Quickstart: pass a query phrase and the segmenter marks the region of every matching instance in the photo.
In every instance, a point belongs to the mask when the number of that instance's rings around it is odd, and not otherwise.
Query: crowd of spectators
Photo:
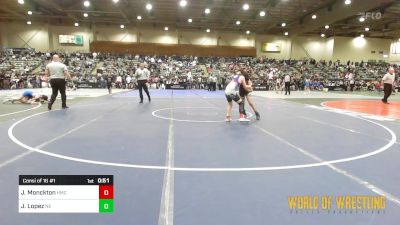
[[[238,67],[246,68],[250,71],[253,84],[255,90],[279,90],[283,85],[276,85],[283,82],[282,78],[288,73],[291,77],[291,90],[303,90],[307,88],[313,91],[333,90],[358,91],[382,91],[381,78],[386,72],[388,65],[384,63],[363,62],[317,61],[313,59],[295,60],[280,60],[263,58],[245,57],[224,58],[220,57],[168,56],[155,56],[123,55],[88,53],[62,53],[58,52],[71,73],[75,85],[79,88],[106,88],[106,81],[108,76],[112,76],[114,88],[127,88],[132,89],[136,88],[136,79],[133,75],[140,62],[145,62],[151,73],[149,81],[150,88],[206,89],[210,91],[221,90],[229,83],[233,69]],[[39,88],[48,86],[43,76],[45,65],[50,61],[52,53],[45,53],[30,51],[22,51],[17,53],[9,52],[0,52],[0,89]],[[395,70],[399,67],[395,65]]]
[[[33,73],[36,68],[40,66],[41,60],[33,54],[14,54],[12,55],[0,52],[0,89],[13,89],[29,87],[30,88],[41,88],[40,76],[34,75]]]
[[[301,61],[301,65],[297,65],[296,67],[306,79],[308,77],[313,81],[317,80],[324,82],[327,88],[333,90],[347,90],[370,91],[382,91],[381,79],[386,72],[389,66],[387,63],[365,62],[364,61],[358,62],[350,62],[352,61],[342,62],[339,60],[334,62],[332,61],[327,62],[323,60],[317,61],[312,59],[310,60]],[[395,83],[395,88],[399,89],[397,80]],[[397,70],[399,65],[392,65]]]

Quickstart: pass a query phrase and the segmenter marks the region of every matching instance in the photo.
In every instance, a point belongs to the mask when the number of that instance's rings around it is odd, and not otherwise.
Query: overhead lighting
[[[146,8],[148,11],[152,10],[152,4],[148,3],[146,4]]]
[[[245,3],[245,5],[244,3],[242,7],[243,9],[244,10],[248,10],[249,8],[249,4]]]
[[[31,21],[27,21],[27,24],[30,25],[32,24]]]
[[[284,35],[287,36],[290,34],[287,32],[285,32]]]
[[[79,23],[75,22],[74,25],[76,27],[80,26],[79,25]]]
[[[24,4],[24,0],[18,0],[19,5],[20,4]]]
[[[121,26],[120,24],[120,28],[123,29],[126,27],[122,24]]]
[[[247,36],[248,35],[251,33],[248,29],[246,32]]]
[[[266,12],[264,11],[260,11],[259,15],[262,17],[264,17],[266,14]]]
[[[190,18],[188,20],[189,23],[192,23],[193,20]]]
[[[329,25],[325,25],[325,29],[329,29],[331,27]]]
[[[388,58],[388,56],[389,55],[385,54],[384,53],[383,58]]]
[[[363,34],[361,34],[360,37],[363,38],[366,36]]]
[[[187,1],[185,0],[181,0],[180,3],[179,3],[181,7],[185,7],[187,5]]]
[[[286,26],[286,23],[282,23],[281,26],[284,27]]]
[[[323,39],[325,36],[325,34],[322,33],[321,36]]]
[[[32,11],[28,11],[27,13],[28,15],[32,15]]]
[[[165,27],[164,30],[167,31],[170,29],[167,27]]]
[[[351,4],[351,0],[346,0],[343,2],[347,5]]]
[[[240,25],[242,23],[239,21],[240,20],[236,21],[236,25]]]
[[[86,1],[88,0],[84,1],[84,3],[83,3],[85,7],[89,7],[90,5],[90,1]]]
[[[137,20],[142,20],[142,18],[139,14],[137,17]]]
[[[365,18],[364,17],[360,17],[359,20],[360,22],[364,22],[365,20]]]
[[[111,0],[115,3],[118,3],[120,1],[118,0]]]
[[[206,13],[204,14],[209,14],[210,13],[210,9],[208,8],[206,8],[204,12]]]
[[[371,29],[368,27],[366,27],[365,30],[367,32]]]
[[[212,30],[208,29],[206,31],[207,33],[211,33],[209,32]]]
[[[312,19],[314,19],[314,21],[317,17],[318,16],[314,14],[313,16],[312,14]]]
[[[88,17],[88,13],[84,13],[83,15],[84,17]]]

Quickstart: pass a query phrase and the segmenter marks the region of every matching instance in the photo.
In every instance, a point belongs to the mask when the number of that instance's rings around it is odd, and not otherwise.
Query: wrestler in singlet
[[[230,102],[234,101],[238,103],[239,103],[240,99],[241,100],[238,94],[240,85],[239,83],[240,75],[234,75],[231,82],[228,84],[225,90],[225,95],[228,102]]]

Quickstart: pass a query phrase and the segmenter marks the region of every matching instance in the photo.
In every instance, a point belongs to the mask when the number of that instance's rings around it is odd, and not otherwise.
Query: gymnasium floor
[[[362,225],[368,224],[381,225],[399,224],[400,218],[400,145],[397,137],[400,133],[398,95],[394,96],[390,105],[381,104],[378,96],[331,93],[307,93],[298,92],[289,97],[274,93],[256,92],[253,97],[262,117],[260,121],[253,120],[248,124],[242,124],[236,121],[229,123],[224,122],[226,102],[222,91],[213,92],[189,90],[150,90],[153,98],[151,103],[138,104],[137,91],[131,91],[102,96],[103,90],[80,90],[74,99],[69,100],[70,110],[58,110],[60,102],[56,102],[53,111],[47,112],[45,106],[38,107],[4,104],[0,106],[0,200],[0,225],[89,224],[158,225],[261,225],[268,224],[291,225],[335,224]],[[115,212],[111,214],[18,214],[18,178],[19,174],[77,174],[114,174]],[[291,210],[288,205],[288,196],[319,196],[386,195],[387,203],[385,210]],[[344,104],[351,98],[383,109],[370,112],[354,109],[351,104]],[[86,92],[101,94],[87,97]],[[9,96],[10,92],[1,92],[2,97]]]

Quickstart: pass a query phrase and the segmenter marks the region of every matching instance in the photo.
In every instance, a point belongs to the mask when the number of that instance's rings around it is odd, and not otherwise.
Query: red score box
[[[99,188],[99,199],[113,199],[114,196],[113,191],[113,185],[100,185]]]

